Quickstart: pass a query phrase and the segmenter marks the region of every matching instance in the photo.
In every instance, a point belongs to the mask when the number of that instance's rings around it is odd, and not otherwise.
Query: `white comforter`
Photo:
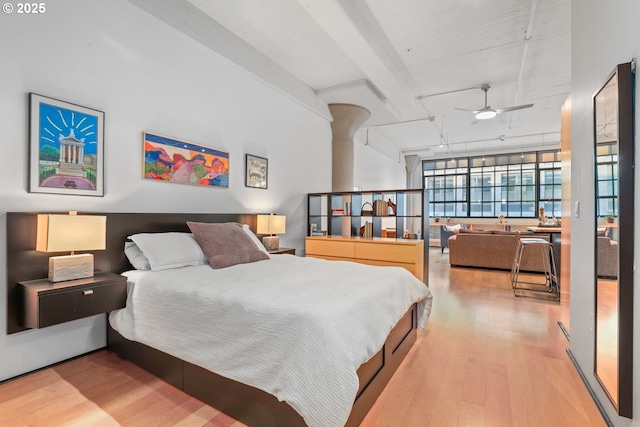
[[[398,267],[373,267],[354,263],[279,255],[269,260],[215,270],[206,265],[146,273],[137,280],[124,309],[111,313],[110,324],[128,339],[140,342],[234,380],[268,392],[293,407],[310,427],[343,426],[349,416],[358,388],[357,368],[379,351],[391,329],[414,302],[419,302],[418,324],[421,329],[425,326],[431,307],[431,294],[428,288],[407,271]]]

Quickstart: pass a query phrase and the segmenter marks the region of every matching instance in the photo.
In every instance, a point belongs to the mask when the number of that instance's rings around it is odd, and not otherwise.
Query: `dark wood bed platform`
[[[108,325],[107,338],[107,349],[138,365],[192,396],[250,426],[306,426],[302,417],[285,402],[280,402],[272,395],[252,387],[226,378],[140,343],[129,341]],[[239,222],[248,224],[255,231],[256,217],[251,214],[192,214],[170,213],[87,213],[107,216],[107,250],[94,252],[96,270],[121,273],[132,268],[124,254],[124,242],[129,235],[142,232],[189,232],[186,221],[214,222]],[[48,276],[48,254],[35,252],[36,213],[19,213],[9,212],[7,218],[7,334],[25,331],[21,297],[16,286],[19,281],[38,279]],[[356,426],[360,424],[417,339],[417,307],[415,303],[391,331],[382,349],[358,369],[360,387],[346,426]]]

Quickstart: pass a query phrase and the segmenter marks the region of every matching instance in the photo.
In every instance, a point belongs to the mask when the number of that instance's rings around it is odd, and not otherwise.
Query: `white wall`
[[[406,166],[400,150],[395,144],[373,128],[367,129],[367,123],[356,132],[354,139],[354,185],[365,190],[389,190],[406,188]]]
[[[640,426],[640,366],[637,362],[640,358],[640,292],[635,291],[634,344],[635,364],[633,381],[635,394],[633,409],[636,419],[632,420],[618,417],[593,375],[594,334],[589,330],[590,314],[594,309],[594,272],[592,264],[583,260],[594,260],[594,244],[593,235],[594,213],[593,136],[592,97],[605,81],[616,65],[640,57],[640,27],[637,22],[640,15],[640,3],[636,0],[614,0],[605,2],[598,0],[582,0],[572,2],[572,148],[571,152],[572,172],[572,201],[580,203],[580,218],[572,218],[571,266],[571,315],[570,322],[571,350],[615,426]],[[636,226],[636,258],[639,254],[640,228]],[[636,95],[636,124],[640,123],[638,100]],[[635,223],[640,225],[640,215],[636,209]],[[638,190],[639,175],[636,171],[636,186]],[[637,290],[639,282],[636,278],[634,286]],[[636,192],[636,207],[640,198]]]
[[[46,3],[47,11],[39,16],[0,14],[0,136],[3,163],[0,173],[0,331],[0,381],[105,345],[105,322],[103,317],[83,319],[39,330],[31,330],[7,336],[6,332],[6,211],[25,211],[174,212],[274,212],[287,215],[287,234],[281,237],[281,245],[302,248],[306,227],[306,193],[330,190],[331,184],[331,130],[328,122],[235,66],[122,0],[97,1],[61,0]],[[32,194],[27,193],[28,115],[28,92],[35,93],[105,111],[105,196],[101,198],[62,195]],[[146,181],[142,179],[142,133],[147,130],[230,152],[230,189],[219,189]],[[244,158],[245,152],[269,158],[269,190],[244,188]]]
[[[406,188],[406,169],[404,161],[394,160],[370,146],[364,144],[355,139],[354,144],[354,185],[360,187],[364,190],[385,190],[402,189]]]

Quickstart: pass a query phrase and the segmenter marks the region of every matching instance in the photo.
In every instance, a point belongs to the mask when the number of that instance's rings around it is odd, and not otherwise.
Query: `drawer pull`
[[[83,295],[86,296],[91,295],[95,292],[92,290],[85,290],[84,292],[83,290]]]

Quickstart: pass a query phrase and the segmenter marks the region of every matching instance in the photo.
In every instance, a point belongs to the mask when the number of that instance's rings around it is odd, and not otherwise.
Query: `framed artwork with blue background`
[[[104,112],[35,94],[30,92],[30,118],[29,191],[33,193],[45,193],[75,195],[104,196]]]

